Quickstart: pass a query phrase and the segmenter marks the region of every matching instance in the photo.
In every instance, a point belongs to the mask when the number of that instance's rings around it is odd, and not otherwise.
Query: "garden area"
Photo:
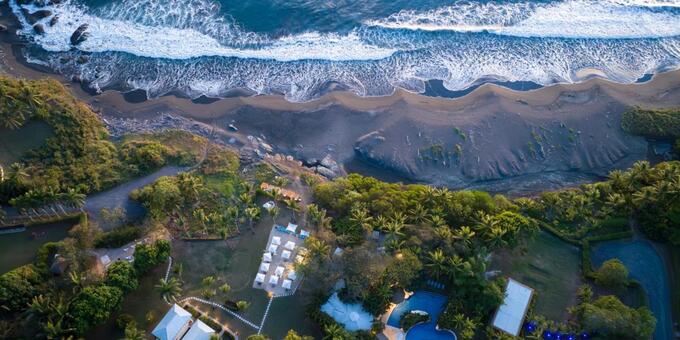
[[[567,243],[546,232],[540,232],[535,238],[527,242],[526,246],[511,251],[505,250],[494,254],[492,263],[490,267],[491,270],[500,270],[501,275],[511,277],[529,286],[535,290],[534,305],[534,312],[554,320],[566,320],[568,315],[567,308],[575,304],[577,291],[582,282],[580,272],[581,260],[578,247]]]

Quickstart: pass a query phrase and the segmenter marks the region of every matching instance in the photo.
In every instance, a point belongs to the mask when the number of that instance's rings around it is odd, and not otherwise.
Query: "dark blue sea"
[[[25,52],[28,61],[45,65],[67,76],[79,76],[95,88],[144,89],[151,98],[173,92],[193,97],[205,96],[216,97],[225,96],[238,89],[258,94],[284,94],[290,101],[307,101],[333,89],[350,90],[362,96],[387,96],[397,88],[423,93],[429,80],[438,80],[449,91],[462,91],[481,82],[528,82],[541,85],[578,82],[595,74],[622,83],[631,83],[647,74],[677,68],[680,63],[680,0],[441,1],[419,0],[66,0],[56,5],[18,5],[16,0],[7,0],[23,24],[22,34],[30,41]],[[50,9],[51,16],[41,19],[45,33],[36,35],[24,13],[43,8]],[[89,37],[76,47],[70,44],[71,33],[87,22]]]

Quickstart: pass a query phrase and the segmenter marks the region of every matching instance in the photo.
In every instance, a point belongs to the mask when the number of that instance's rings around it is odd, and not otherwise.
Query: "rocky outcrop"
[[[76,46],[80,44],[86,40],[89,36],[89,32],[87,32],[88,27],[90,26],[86,23],[78,27],[73,33],[70,38],[70,41],[72,45]]]
[[[45,30],[43,25],[41,24],[35,24],[33,27],[34,32],[37,34],[44,34]]]
[[[8,27],[7,29],[7,26],[0,24],[0,32],[3,32],[7,31]]]

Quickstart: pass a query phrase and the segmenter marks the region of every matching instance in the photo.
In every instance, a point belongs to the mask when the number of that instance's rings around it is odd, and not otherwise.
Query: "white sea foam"
[[[401,11],[383,19],[365,21],[367,25],[395,29],[434,31],[478,32],[483,31],[503,35],[526,37],[592,38],[605,39],[670,37],[680,35],[680,14],[653,10],[649,7],[680,7],[680,1],[622,0],[603,1],[585,0],[566,0],[568,1],[540,4],[531,2],[519,3],[482,3],[460,2],[453,5],[423,12],[408,10]]]
[[[88,24],[89,37],[76,48],[88,52],[123,52],[142,57],[174,59],[186,59],[215,56],[274,60],[278,61],[321,60],[337,61],[358,60],[373,60],[386,58],[392,55],[397,49],[374,46],[362,41],[356,33],[341,35],[333,33],[322,34],[313,32],[284,37],[269,42],[255,48],[232,47],[223,44],[215,38],[191,28],[182,28],[151,26],[130,21],[107,19],[89,14],[81,8],[67,3],[49,8],[60,18],[55,26],[45,25],[44,34],[34,35],[34,40],[46,50],[53,52],[63,52],[71,49],[70,37],[81,24]],[[22,15],[19,6],[12,0],[16,15]],[[32,34],[31,26],[23,28],[25,33]],[[30,11],[36,9],[29,6]]]

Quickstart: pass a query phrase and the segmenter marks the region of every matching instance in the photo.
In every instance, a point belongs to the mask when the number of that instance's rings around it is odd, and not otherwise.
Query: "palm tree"
[[[26,167],[21,163],[14,163],[10,165],[10,176],[9,174],[8,180],[16,183],[21,183],[25,180],[29,178],[29,175],[27,171],[26,172]]]
[[[323,340],[345,340],[346,338],[346,334],[345,330],[336,323],[331,324],[324,327],[324,333]]]
[[[0,117],[0,122],[2,127],[12,130],[19,129],[25,123],[26,119],[24,115],[21,111],[15,111],[7,110],[3,112],[1,110],[2,115]]]
[[[311,256],[316,259],[322,262],[330,255],[330,246],[323,241],[313,236],[306,239],[305,244],[309,251]]]
[[[436,229],[442,227],[446,227],[448,228],[447,224],[443,217],[439,215],[432,215],[428,220],[428,222],[432,227]]]
[[[73,285],[72,289],[74,294],[75,294],[80,291],[84,285],[86,277],[79,272],[74,270],[74,271],[69,272],[69,282]]]
[[[456,239],[462,243],[466,246],[470,246],[473,238],[476,234],[470,227],[466,226],[462,226],[462,227],[454,232],[454,238]]]
[[[28,104],[30,108],[33,112],[28,114],[35,113],[38,106],[42,105],[42,101],[39,97],[38,93],[30,88],[27,84],[23,83],[21,87],[19,95],[20,95],[21,100]]]
[[[182,291],[181,284],[177,279],[173,277],[166,281],[164,278],[160,279],[159,283],[154,287],[160,292],[161,296],[166,302],[175,301]]]
[[[404,236],[405,235],[403,231],[405,227],[404,225],[399,223],[396,221],[389,221],[385,226],[385,231],[390,239],[398,239]]]
[[[62,200],[68,205],[74,208],[82,210],[85,204],[86,195],[80,193],[74,189],[70,188],[63,195]]]
[[[367,232],[370,233],[372,230],[372,218],[369,214],[368,210],[363,207],[356,207],[351,210],[350,217],[350,221],[358,225]]]
[[[242,192],[238,197],[239,202],[241,203],[243,207],[247,207],[248,206],[252,203],[253,197],[247,192]]]
[[[411,222],[415,224],[419,224],[426,220],[428,214],[427,210],[422,204],[418,203],[416,203],[416,205],[409,211],[409,215]]]
[[[485,233],[484,234],[486,241],[491,248],[499,248],[505,246],[507,243],[505,239],[506,230],[499,227],[494,226]]]
[[[436,250],[428,252],[427,256],[427,260],[426,267],[430,268],[430,273],[436,278],[440,278],[444,276],[447,272],[447,258],[441,249],[436,249]]]
[[[278,206],[274,206],[268,210],[269,214],[270,215],[272,219],[272,223],[276,224],[276,218],[279,214],[280,213],[280,209]]]
[[[487,214],[484,212],[480,211],[477,215],[478,222],[475,226],[476,230],[481,232],[484,233],[488,230],[492,229],[497,223],[496,219],[491,215]]]
[[[252,229],[254,221],[256,221],[260,218],[261,210],[257,207],[250,207],[245,209],[245,213],[249,221],[249,222],[251,229]]]
[[[42,325],[42,332],[45,338],[50,339],[72,339],[72,337],[65,338],[64,335],[71,332],[75,330],[74,328],[65,328],[63,324],[63,319],[59,319],[55,321],[51,320],[47,320],[47,322]]]

